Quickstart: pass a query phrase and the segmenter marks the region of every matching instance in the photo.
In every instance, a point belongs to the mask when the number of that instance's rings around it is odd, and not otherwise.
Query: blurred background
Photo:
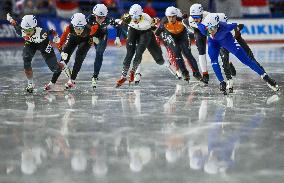
[[[190,6],[195,3],[201,3],[205,10],[212,12],[224,12],[229,18],[242,19],[241,21],[252,20],[251,22],[243,22],[248,24],[244,34],[254,34],[256,39],[263,36],[263,39],[272,41],[271,34],[276,33],[277,37],[284,35],[284,27],[281,19],[284,18],[284,0],[143,0],[139,1],[125,0],[1,0],[0,5],[1,9],[0,14],[0,43],[20,41],[7,21],[5,21],[7,13],[12,13],[14,17],[19,18],[26,14],[35,14],[39,20],[40,26],[55,29],[60,35],[65,25],[69,22],[72,15],[77,12],[82,12],[87,15],[92,13],[92,8],[99,3],[104,3],[109,9],[109,16],[115,18],[119,18],[123,13],[127,12],[132,4],[137,3],[141,5],[146,13],[153,17],[163,17],[166,8],[170,6],[176,6],[181,9],[184,13],[188,13]],[[110,39],[114,39],[114,30],[110,27]],[[256,18],[264,20],[255,25],[253,19],[257,19]],[[276,24],[271,24],[270,19],[273,18]]]

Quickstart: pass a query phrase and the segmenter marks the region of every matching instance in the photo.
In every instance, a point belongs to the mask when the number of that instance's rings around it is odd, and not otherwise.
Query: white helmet
[[[203,8],[201,4],[193,4],[190,8],[190,16],[201,16],[203,13]]]
[[[178,8],[176,8],[177,12],[177,17],[182,17],[183,15],[180,9]]]
[[[87,23],[85,15],[81,13],[76,13],[72,16],[71,20],[71,24],[75,27],[84,27]]]
[[[165,14],[167,16],[177,16],[178,14],[177,8],[173,6],[171,6],[167,8]]]
[[[108,11],[107,7],[103,4],[99,4],[95,5],[93,9],[93,13],[97,16],[107,16],[108,12]]]
[[[218,26],[218,25],[220,21],[219,22],[219,17],[217,13],[209,13],[205,18],[203,22],[204,25],[209,28],[211,27],[215,27]]]
[[[37,25],[37,21],[34,15],[25,15],[22,19],[21,23],[21,27],[22,29],[26,29],[35,28]]]
[[[143,11],[142,7],[138,4],[135,4],[131,6],[129,11],[129,15],[132,16],[138,16],[142,15]]]
[[[220,23],[221,22],[228,22],[228,17],[223,13],[218,13]]]

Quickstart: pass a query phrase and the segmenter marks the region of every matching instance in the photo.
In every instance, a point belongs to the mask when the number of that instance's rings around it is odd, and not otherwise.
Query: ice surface
[[[281,87],[282,91],[277,93],[271,91],[265,83],[254,73],[231,57],[237,68],[237,77],[235,81],[235,92],[225,97],[218,90],[218,85],[215,76],[211,73],[209,87],[204,87],[192,78],[189,84],[175,79],[165,67],[156,65],[147,53],[142,62],[142,80],[140,86],[131,86],[125,85],[120,89],[114,89],[115,80],[119,79],[125,50],[111,47],[107,49],[97,90],[93,93],[90,81],[92,74],[95,51],[90,51],[78,78],[76,91],[62,91],[63,85],[66,81],[65,76],[60,77],[56,92],[46,92],[41,88],[51,79],[51,74],[38,54],[33,62],[34,75],[37,91],[33,94],[26,94],[23,90],[26,83],[22,70],[21,48],[0,48],[0,120],[0,182],[57,183],[99,182],[118,183],[155,183],[212,182],[279,183],[284,181],[284,111],[283,92],[284,68],[283,64],[284,54],[282,47],[253,46],[256,57]],[[192,48],[196,56],[196,48]]]

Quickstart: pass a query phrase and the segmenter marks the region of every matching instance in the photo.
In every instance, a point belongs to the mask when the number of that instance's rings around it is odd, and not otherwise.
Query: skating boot
[[[177,70],[175,75],[177,79],[181,80],[182,79],[182,75],[180,71],[181,70]]]
[[[140,73],[136,73],[135,75],[134,82],[135,80],[135,85],[138,85],[140,83],[141,77],[142,75]]]
[[[97,86],[97,84],[98,78],[96,77],[92,77],[92,86],[94,90]]]
[[[121,77],[118,81],[117,79],[116,88],[118,88],[123,85],[123,82],[124,84],[126,80],[127,82],[127,78],[123,76],[121,76]]]
[[[193,77],[197,78],[195,79],[204,83],[205,83],[203,80],[202,76],[201,76],[200,72],[193,72]]]
[[[234,66],[233,63],[230,62],[229,64],[230,68],[230,71],[232,76],[236,76],[236,71]]]
[[[263,76],[262,77],[262,78],[273,91],[279,91],[279,87],[276,82],[276,81],[271,78],[266,74]]]
[[[29,83],[26,88],[25,88],[28,93],[33,93],[35,85],[31,83]]]
[[[183,72],[182,75],[184,80],[188,82],[189,82],[190,78],[189,73],[187,70]]]
[[[54,83],[50,82],[44,86],[44,90],[47,91],[49,91],[53,89],[55,85]]]
[[[220,83],[220,91],[223,92],[224,95],[227,95],[226,86],[226,81],[225,83],[224,81]]]
[[[65,85],[66,90],[67,89],[70,89],[75,87],[75,82],[71,80],[69,80]]]
[[[135,77],[135,72],[134,71],[130,71],[129,76],[129,85],[134,81]]]
[[[227,81],[227,88],[229,91],[229,93],[233,93],[233,80],[231,79]]]
[[[209,79],[209,75],[206,71],[204,74],[203,72],[203,82],[207,85],[208,85]]]

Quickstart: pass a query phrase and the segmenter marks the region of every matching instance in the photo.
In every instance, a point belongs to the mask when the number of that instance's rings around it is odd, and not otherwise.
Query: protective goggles
[[[201,19],[203,17],[200,15],[192,15],[191,17],[194,19]]]
[[[96,16],[97,19],[101,19],[101,20],[106,18],[106,16]]]
[[[22,30],[26,33],[29,33],[34,31],[34,28],[30,28],[28,29],[24,29]]]
[[[74,27],[75,29],[80,30],[84,30],[85,26],[78,26]]]
[[[141,16],[139,15],[132,15],[131,18],[133,20],[139,20]]]
[[[210,32],[212,32],[218,29],[218,25],[214,26],[207,26],[206,29]]]

